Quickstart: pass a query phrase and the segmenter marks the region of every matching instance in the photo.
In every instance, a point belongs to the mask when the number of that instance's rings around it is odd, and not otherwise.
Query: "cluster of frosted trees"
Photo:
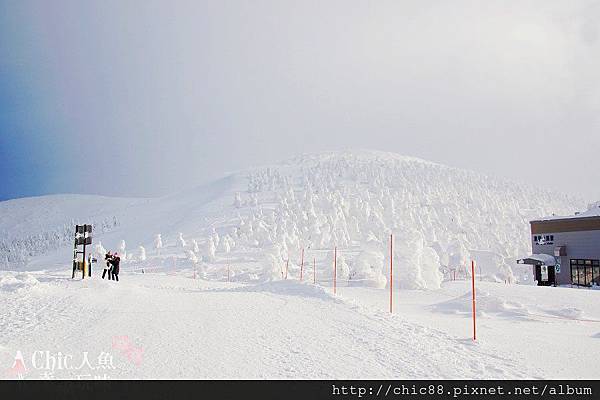
[[[220,236],[213,228],[211,234],[200,243],[195,239],[186,239],[183,233],[178,233],[176,241],[176,247],[180,248],[185,256],[189,260],[194,264],[198,263],[202,261],[211,263],[216,261],[217,255],[217,251],[227,255],[235,245],[233,238],[228,234]],[[164,246],[162,234],[157,234],[154,239],[154,247],[156,255],[160,256],[162,250]]]
[[[441,280],[440,267],[464,268],[471,256],[470,250],[483,250],[497,254],[499,272],[510,270],[506,263],[529,252],[529,217],[555,213],[571,213],[574,199],[469,172],[411,159],[362,157],[351,155],[302,160],[302,168],[274,167],[253,172],[248,179],[248,193],[237,194],[233,204],[242,209],[233,237],[238,245],[265,249],[268,266],[276,276],[281,259],[286,259],[303,247],[314,249],[357,249],[357,255],[343,260],[348,266],[350,278],[374,286],[385,285],[385,267],[389,234],[394,233],[396,246],[395,257],[400,269],[399,285],[414,288],[437,287]]]
[[[66,245],[73,244],[74,236],[75,221],[71,221],[52,229],[40,232],[33,232],[29,235],[16,238],[6,239],[0,239],[0,268],[4,269],[17,268],[23,266],[28,262],[29,258],[46,253]],[[98,221],[91,221],[96,234],[108,232],[120,224],[116,217],[108,217]]]

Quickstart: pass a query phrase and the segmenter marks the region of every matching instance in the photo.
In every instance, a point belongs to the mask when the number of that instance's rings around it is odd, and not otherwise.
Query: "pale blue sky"
[[[157,196],[197,184],[248,165],[272,162],[305,152],[361,147],[387,150],[569,192],[591,199],[600,197],[598,155],[600,148],[600,6],[599,1],[280,1],[14,1],[0,0],[0,199],[40,194],[67,192],[130,196]]]

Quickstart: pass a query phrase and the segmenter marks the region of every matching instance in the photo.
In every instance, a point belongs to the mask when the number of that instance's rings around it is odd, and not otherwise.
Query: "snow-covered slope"
[[[572,213],[583,206],[581,202],[560,194],[392,153],[361,150],[304,155],[281,163],[237,172],[211,184],[171,196],[155,199],[113,199],[90,196],[51,196],[0,203],[1,229],[0,263],[7,269],[70,268],[70,241],[52,240],[55,229],[68,238],[71,221],[95,223],[95,243],[101,241],[103,248],[126,251],[128,260],[124,268],[195,268],[207,277],[220,278],[226,265],[237,264],[238,280],[280,279],[287,263],[288,274],[299,274],[302,248],[307,265],[314,259],[320,281],[330,280],[333,247],[338,247],[338,280],[347,285],[385,286],[389,235],[394,234],[398,285],[410,288],[437,288],[445,274],[456,268],[460,275],[470,257],[478,260],[478,272],[491,280],[513,279],[522,281],[528,271],[515,269],[514,259],[530,251],[528,220],[544,215]],[[29,226],[47,235],[31,241]],[[155,248],[157,234],[161,235],[162,249]],[[39,248],[38,242],[49,242]]]
[[[15,379],[20,372],[27,379],[386,379],[598,379],[597,348],[600,335],[600,313],[596,306],[600,291],[514,285],[478,281],[478,341],[471,340],[471,313],[470,282],[462,281],[445,282],[439,291],[401,290],[396,297],[395,314],[387,312],[387,290],[361,287],[341,287],[335,297],[330,289],[295,279],[251,285],[191,279],[190,271],[173,274],[124,273],[119,283],[99,279],[71,280],[68,271],[49,272],[0,272],[0,332],[0,379]],[[72,357],[67,368],[45,360],[60,355]],[[24,370],[15,369],[15,359],[22,355]],[[553,352],[540,352],[538,348],[552,344]]]
[[[101,196],[65,194],[33,197],[0,202],[0,268],[22,268],[33,256],[42,255],[48,252],[73,243],[74,223],[92,223],[98,233],[108,232],[119,226],[120,222],[117,216],[134,207],[142,201],[138,199],[114,198]]]

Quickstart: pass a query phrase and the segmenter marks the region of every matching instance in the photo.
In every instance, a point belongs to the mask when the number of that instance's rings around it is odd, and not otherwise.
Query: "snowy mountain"
[[[30,269],[69,268],[73,223],[94,223],[96,250],[111,249],[126,253],[124,268],[195,269],[208,278],[221,278],[227,265],[236,264],[237,280],[259,281],[281,278],[286,268],[288,274],[299,274],[303,248],[305,265],[316,264],[319,280],[331,280],[334,246],[338,249],[338,279],[347,285],[384,287],[387,283],[386,274],[388,259],[389,235],[393,233],[398,286],[409,288],[435,288],[454,270],[465,275],[465,266],[472,257],[478,262],[478,273],[490,280],[527,280],[527,269],[518,269],[514,260],[530,251],[529,219],[552,214],[570,214],[583,207],[581,201],[561,194],[397,154],[373,151],[344,151],[303,155],[281,163],[236,172],[210,184],[170,196],[153,199],[120,199],[95,196],[62,195],[14,200],[0,203],[0,265],[5,269]]]

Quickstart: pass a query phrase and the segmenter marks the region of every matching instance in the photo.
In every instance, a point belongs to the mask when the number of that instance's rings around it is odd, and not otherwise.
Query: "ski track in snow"
[[[498,356],[483,344],[476,343],[407,321],[400,316],[372,310],[331,296],[322,288],[291,281],[275,282],[254,286],[230,285],[159,274],[130,275],[118,283],[94,279],[82,282],[54,275],[51,280],[16,292],[0,292],[6,308],[0,319],[0,329],[3,333],[0,365],[10,366],[17,350],[22,351],[26,359],[37,350],[73,354],[76,359],[85,351],[94,357],[104,351],[112,354],[116,370],[107,371],[111,378],[179,378],[248,379],[269,378],[281,379],[322,378],[350,379],[367,378],[530,378],[540,376],[537,372],[513,359]],[[139,366],[111,347],[113,337],[127,336],[143,349],[143,361]]]

